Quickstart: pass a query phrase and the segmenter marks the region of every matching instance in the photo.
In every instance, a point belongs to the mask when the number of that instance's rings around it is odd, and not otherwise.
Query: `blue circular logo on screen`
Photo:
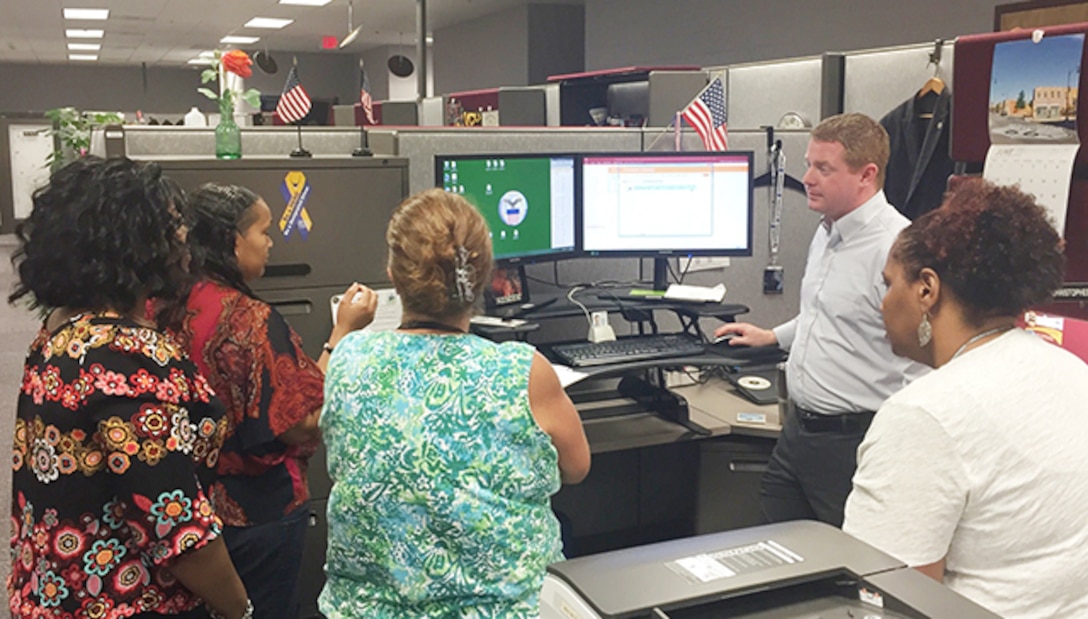
[[[523,222],[527,214],[527,201],[524,195],[520,192],[516,190],[509,190],[501,196],[498,206],[499,215],[502,221],[510,226],[516,226]]]

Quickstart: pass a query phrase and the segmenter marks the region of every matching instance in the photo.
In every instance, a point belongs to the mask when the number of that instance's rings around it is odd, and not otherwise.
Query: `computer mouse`
[[[720,336],[714,338],[712,344],[728,343],[738,335],[735,333],[727,333]]]

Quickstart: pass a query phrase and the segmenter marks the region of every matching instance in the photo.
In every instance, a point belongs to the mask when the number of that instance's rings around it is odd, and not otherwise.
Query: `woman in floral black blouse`
[[[33,213],[17,230],[20,246],[13,258],[20,279],[8,302],[26,297],[49,313],[27,356],[15,424],[13,464],[12,539],[13,564],[8,583],[10,609],[15,617],[97,618],[116,617],[248,617],[251,613],[244,588],[219,537],[221,525],[204,490],[214,469],[226,426],[222,407],[203,378],[172,339],[142,318],[147,296],[175,294],[188,259],[184,243],[186,231],[175,202],[180,196],[153,164],[86,158],[61,169],[33,196]]]

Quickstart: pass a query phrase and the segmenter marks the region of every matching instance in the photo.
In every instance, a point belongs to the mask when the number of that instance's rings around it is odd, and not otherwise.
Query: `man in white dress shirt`
[[[920,365],[894,355],[885,334],[880,309],[885,290],[881,274],[889,251],[899,231],[910,223],[886,200],[882,189],[889,152],[888,134],[876,121],[862,114],[846,114],[829,117],[812,130],[806,156],[808,168],[803,178],[809,208],[823,216],[811,243],[801,287],[799,316],[771,330],[744,323],[727,323],[718,329],[715,335],[734,334],[731,345],[763,346],[776,345],[791,351],[786,373],[791,405],[760,489],[762,511],[769,522],[803,519],[817,519],[841,527],[844,507],[856,466],[856,451],[876,411],[886,398],[926,371]]]

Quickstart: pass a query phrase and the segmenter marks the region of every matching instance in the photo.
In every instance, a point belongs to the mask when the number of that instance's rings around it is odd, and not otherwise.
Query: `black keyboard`
[[[557,345],[552,347],[553,353],[563,362],[573,367],[582,367],[624,363],[701,355],[705,352],[705,345],[693,337],[683,334],[660,334],[628,337],[614,341],[593,343],[587,342]]]

